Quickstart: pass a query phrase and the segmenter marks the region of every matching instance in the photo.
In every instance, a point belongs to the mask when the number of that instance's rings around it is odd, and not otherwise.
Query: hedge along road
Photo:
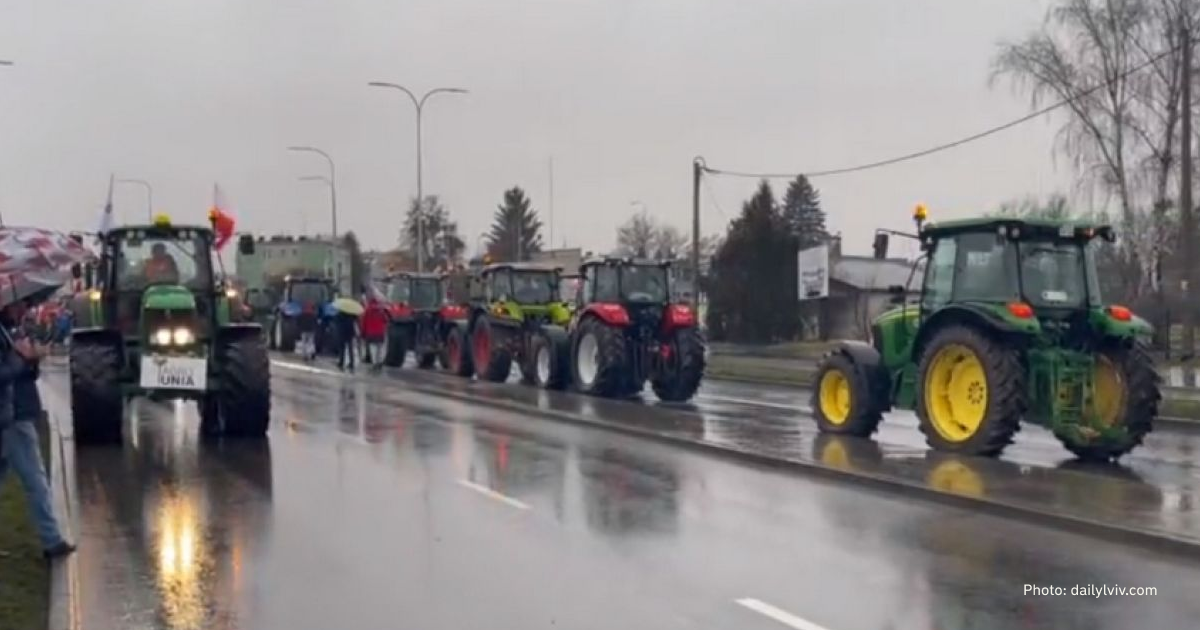
[[[497,409],[494,405],[423,392],[406,379],[346,377],[273,366],[274,420],[269,442],[201,442],[194,405],[137,402],[124,446],[76,448],[80,628],[254,628],[582,628],[867,630],[941,627],[1182,628],[1199,615],[1200,563],[1005,518],[764,469],[709,454]],[[1069,587],[1079,582],[1158,588],[1154,597],[1032,597],[1025,594],[1026,584]],[[66,392],[60,375],[46,379],[50,412],[64,418]],[[691,430],[694,419],[670,411],[629,414]]]
[[[1181,543],[1192,553],[1200,550],[1200,512],[1195,498],[1200,494],[1200,467],[1195,457],[1200,450],[1200,431],[1177,429],[1153,433],[1143,447],[1117,465],[1102,466],[1079,464],[1045,429],[1027,426],[999,460],[941,455],[927,450],[912,413],[891,413],[874,440],[820,437],[810,417],[793,407],[801,394],[794,389],[707,382],[692,405],[669,405],[655,402],[652,393],[633,401],[604,400],[568,393],[546,392],[518,385],[473,382],[436,372],[390,369],[386,377],[431,391],[530,408],[710,445],[767,459],[813,464],[856,475],[1017,508],[1036,517],[1050,516],[1118,537],[1134,532],[1158,542]],[[276,360],[277,375],[290,365],[292,371],[314,369]]]

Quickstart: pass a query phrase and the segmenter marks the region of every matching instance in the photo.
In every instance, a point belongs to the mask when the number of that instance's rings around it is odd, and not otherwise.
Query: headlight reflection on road
[[[200,628],[204,620],[203,586],[200,577],[204,551],[200,548],[199,531],[199,521],[194,500],[183,495],[171,494],[164,497],[157,514],[159,577],[163,611],[168,627],[180,629]]]

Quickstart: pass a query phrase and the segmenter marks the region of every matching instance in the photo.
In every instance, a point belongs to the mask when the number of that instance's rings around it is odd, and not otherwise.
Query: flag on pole
[[[113,202],[113,192],[115,176],[110,173],[110,180],[109,184],[106,204],[102,213],[97,232],[102,235],[105,234],[113,228],[115,224]]]
[[[234,236],[235,221],[229,210],[229,206],[218,184],[214,183],[213,194],[213,205],[209,212],[208,216],[216,236],[214,247],[219,251]]]

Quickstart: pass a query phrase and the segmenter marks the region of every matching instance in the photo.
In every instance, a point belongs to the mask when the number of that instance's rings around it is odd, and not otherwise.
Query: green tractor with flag
[[[1023,420],[1048,428],[1067,449],[1083,460],[1115,460],[1139,445],[1152,429],[1160,401],[1159,376],[1147,347],[1153,328],[1125,307],[1103,303],[1096,268],[1096,249],[1116,240],[1111,226],[1062,220],[987,218],[926,223],[926,209],[919,205],[914,215],[923,255],[913,266],[924,265],[919,303],[906,304],[907,287],[893,287],[899,307],[881,315],[873,323],[870,343],[842,341],[818,366],[812,400],[813,414],[821,432],[869,437],[890,408],[914,409],[928,444],[936,450],[983,456],[996,456],[1012,441]],[[879,234],[876,242],[886,251],[886,234]]]
[[[269,358],[260,325],[232,321],[230,304],[236,293],[216,280],[214,252],[232,236],[232,220],[215,209],[210,215],[210,226],[177,226],[161,214],[151,224],[107,229],[99,236],[100,260],[95,270],[95,286],[77,296],[72,305],[77,322],[71,336],[69,361],[71,400],[75,439],[81,443],[120,442],[126,401],[136,397],[195,400],[199,406],[202,434],[260,438],[267,432],[270,414]],[[238,247],[245,254],[253,253],[253,238],[242,236]]]

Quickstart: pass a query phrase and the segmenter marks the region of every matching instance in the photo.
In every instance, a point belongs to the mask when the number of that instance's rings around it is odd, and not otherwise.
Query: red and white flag
[[[214,184],[213,206],[209,211],[208,217],[216,236],[214,246],[219,252],[234,235],[235,221],[231,213],[229,205],[218,185]]]

